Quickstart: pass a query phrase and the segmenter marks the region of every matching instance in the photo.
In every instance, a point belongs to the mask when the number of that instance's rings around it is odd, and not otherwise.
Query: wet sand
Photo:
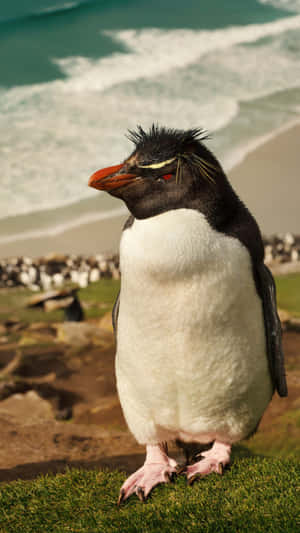
[[[300,125],[296,125],[270,139],[248,154],[242,162],[229,173],[230,180],[236,191],[255,217],[263,233],[268,236],[277,233],[291,232],[296,234],[300,234]]]
[[[300,211],[299,207],[300,187],[300,125],[295,125],[263,143],[247,155],[244,160],[230,171],[229,177],[234,188],[256,218],[264,234],[268,235],[290,231],[294,233],[300,233]],[[114,252],[118,251],[118,245],[123,225],[128,215],[124,215],[91,222],[81,223],[54,235],[48,235],[2,243],[0,247],[0,258],[18,255],[26,255],[34,257],[52,252],[82,254],[93,254],[101,252]],[[123,204],[104,195],[101,199],[96,196],[83,202],[85,213],[94,212],[97,205],[101,216],[101,205],[105,203],[105,211],[108,207],[108,202],[113,201],[112,208]],[[38,218],[36,224],[38,228]]]
[[[46,255],[52,252],[81,255],[79,254],[90,255],[94,255],[102,252],[115,253],[118,249],[121,232],[127,216],[120,216],[109,219],[80,225],[55,236],[43,237],[28,239],[21,241],[8,243],[1,247],[1,257],[9,257],[26,255],[30,257],[36,257]]]

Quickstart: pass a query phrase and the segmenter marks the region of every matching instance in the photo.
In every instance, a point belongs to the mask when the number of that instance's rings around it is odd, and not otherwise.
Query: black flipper
[[[281,323],[277,312],[276,297],[276,290],[273,277],[269,269],[262,263],[255,265],[255,271],[257,282],[257,287],[261,297],[263,305],[263,309],[265,328],[267,347],[267,352],[270,370],[274,386],[280,396],[285,397],[288,393],[284,365],[284,359],[282,347],[282,334]]]
[[[112,322],[114,331],[115,339],[117,338],[117,325],[119,312],[120,300],[120,290],[115,301],[112,312]],[[131,214],[128,219],[126,221],[123,227],[123,231],[124,231],[132,226],[134,222],[134,218]]]
[[[117,324],[119,311],[120,299],[120,290],[115,301],[112,312],[112,322],[114,331],[115,339],[117,338]]]

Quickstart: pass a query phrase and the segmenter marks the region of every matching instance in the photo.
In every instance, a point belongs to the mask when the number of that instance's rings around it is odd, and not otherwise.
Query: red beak
[[[89,180],[88,185],[98,190],[110,191],[114,189],[125,185],[131,182],[133,178],[138,177],[134,174],[127,174],[117,173],[123,168],[123,164],[105,168],[97,171],[91,176]]]

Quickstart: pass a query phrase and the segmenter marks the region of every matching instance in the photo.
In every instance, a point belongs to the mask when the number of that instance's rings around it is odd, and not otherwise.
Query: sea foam
[[[122,161],[132,148],[123,133],[139,123],[146,127],[155,122],[174,127],[202,126],[211,131],[220,130],[211,146],[216,148],[216,154],[229,162],[231,153],[239,147],[246,147],[246,140],[258,138],[288,121],[299,105],[296,97],[281,98],[280,106],[269,107],[267,115],[260,99],[268,95],[298,87],[300,75],[298,31],[300,27],[300,16],[291,16],[271,23],[206,31],[200,30],[167,30],[151,29],[118,31],[106,33],[121,45],[125,51],[97,60],[84,57],[73,57],[55,61],[66,75],[66,79],[47,83],[1,90],[0,115],[2,128],[5,133],[2,138],[0,218],[73,203],[95,193],[87,187],[88,176],[97,168]]]
[[[260,39],[274,36],[290,30],[298,30],[300,26],[300,16],[295,16],[264,24],[256,24],[245,26],[235,26],[227,28],[209,31],[201,30],[164,30],[156,29],[112,31],[104,33],[123,45],[126,52],[114,54],[96,61],[81,57],[73,57],[55,61],[69,78],[64,85],[65,90],[104,90],[117,84],[140,79],[151,78],[170,72],[174,69],[181,69],[198,62],[210,53],[221,52],[221,57],[230,48],[236,45],[254,43]]]
[[[293,12],[300,12],[300,0],[258,0],[263,4],[268,4],[281,9]]]

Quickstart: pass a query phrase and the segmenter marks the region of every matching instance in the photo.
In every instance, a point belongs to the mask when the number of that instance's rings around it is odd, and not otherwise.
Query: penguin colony
[[[120,246],[121,289],[113,310],[113,322],[116,339],[116,374],[119,397],[128,426],[138,442],[146,446],[145,464],[127,479],[120,490],[119,504],[135,493],[143,501],[155,485],[166,482],[176,474],[178,465],[168,454],[167,441],[172,440],[211,445],[196,463],[185,466],[183,471],[189,483],[212,472],[222,474],[224,468],[230,461],[231,445],[254,434],[275,389],[281,397],[287,395],[281,340],[281,324],[277,313],[274,279],[264,263],[264,246],[257,223],[232,188],[220,164],[204,143],[207,134],[200,129],[183,131],[153,126],[147,133],[141,127],[128,133],[135,149],[124,162],[95,172],[88,181],[91,187],[104,191],[124,201],[131,214],[123,230]]]
[[[103,278],[108,278],[119,279],[120,275],[119,266],[119,258],[118,254],[99,254],[94,256],[56,255],[35,259],[28,257],[19,257],[4,259],[0,260],[0,288],[7,288],[21,286],[27,287],[34,291],[41,290],[48,290],[52,288],[60,287],[66,283],[73,282],[77,284],[81,287],[86,287],[88,284]],[[275,235],[269,238],[264,237],[265,259],[265,263],[271,266],[275,264],[300,262],[300,236],[289,233],[283,235]]]
[[[9,288],[19,286],[23,286],[35,291],[42,290],[47,291],[53,288],[59,288],[68,283],[73,283],[82,288],[86,287],[89,283],[97,281],[103,278],[119,279],[120,275],[119,268],[119,259],[117,255],[107,255],[101,254],[87,257],[83,256],[50,254],[50,256],[34,259],[27,257],[20,257],[0,260],[0,288]]]

